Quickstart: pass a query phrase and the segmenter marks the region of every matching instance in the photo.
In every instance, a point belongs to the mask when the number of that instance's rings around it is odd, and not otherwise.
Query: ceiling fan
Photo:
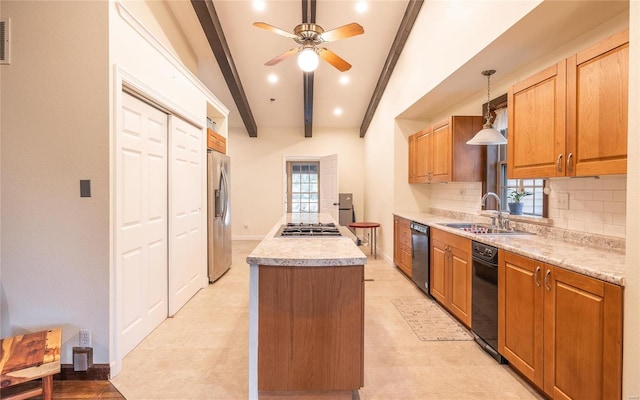
[[[291,49],[266,62],[265,65],[270,66],[274,65],[289,57],[299,53],[298,64],[303,71],[308,72],[315,70],[318,64],[318,56],[342,72],[349,70],[352,66],[346,61],[333,52],[324,47],[319,47],[322,43],[335,41],[365,33],[363,27],[357,23],[352,23],[327,31],[324,30],[321,26],[314,23],[304,23],[297,25],[291,33],[266,23],[262,22],[254,22],[253,25],[280,35],[286,37],[293,39],[299,46]]]

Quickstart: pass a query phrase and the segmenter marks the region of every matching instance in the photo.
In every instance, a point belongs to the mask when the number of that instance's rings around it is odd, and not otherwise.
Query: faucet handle
[[[507,230],[513,230],[510,225],[510,223],[509,214],[505,214],[503,222],[503,226],[502,229]]]

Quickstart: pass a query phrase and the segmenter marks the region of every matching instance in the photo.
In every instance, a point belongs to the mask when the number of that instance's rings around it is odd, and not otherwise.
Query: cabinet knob
[[[534,277],[535,283],[537,287],[540,287],[541,285],[539,278],[539,274],[541,269],[540,266],[537,266],[534,273]]]
[[[572,160],[573,154],[571,153],[569,153],[567,157],[566,166],[566,170],[568,173],[572,173],[573,172],[573,168],[571,162],[571,158]]]

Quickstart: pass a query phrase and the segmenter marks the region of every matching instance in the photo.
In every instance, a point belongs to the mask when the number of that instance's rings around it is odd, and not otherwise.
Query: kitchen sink
[[[444,226],[459,229],[471,233],[485,235],[533,235],[533,233],[528,232],[524,231],[514,230],[500,229],[492,227],[491,224],[462,222],[463,223],[445,223],[439,224]]]

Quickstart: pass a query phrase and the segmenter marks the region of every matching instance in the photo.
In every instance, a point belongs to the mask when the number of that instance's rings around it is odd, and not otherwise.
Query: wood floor
[[[53,399],[65,400],[76,399],[126,399],[109,381],[75,381],[63,380],[65,381],[54,380],[54,384]],[[40,385],[39,381],[35,381],[0,390],[0,399],[8,395],[24,389],[28,387],[36,387]],[[36,396],[29,399],[37,400],[42,399],[42,396]]]

